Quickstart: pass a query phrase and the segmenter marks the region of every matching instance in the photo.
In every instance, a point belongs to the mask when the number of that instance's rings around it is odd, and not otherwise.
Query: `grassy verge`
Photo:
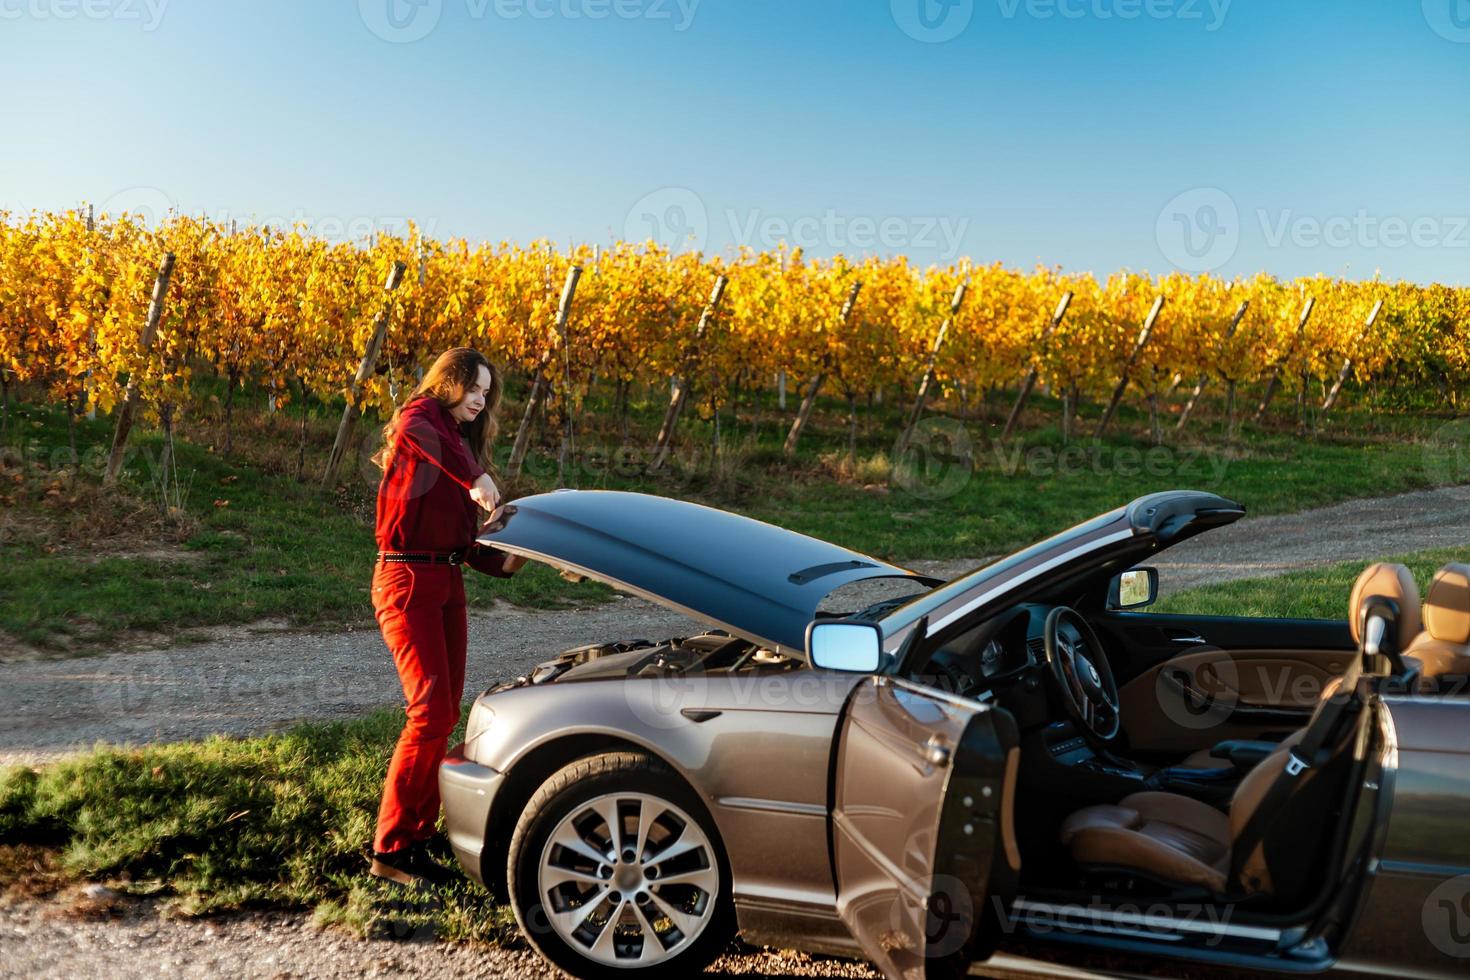
[[[1160,613],[1256,617],[1292,617],[1342,620],[1346,618],[1348,599],[1353,583],[1368,563],[1364,560],[1347,562],[1265,578],[1243,580],[1189,589],[1165,597],[1153,608]],[[1435,571],[1447,562],[1470,560],[1470,545],[1457,549],[1435,549],[1382,559],[1402,563],[1410,569],[1422,593],[1426,593]]]
[[[38,770],[15,766],[0,772],[0,844],[44,849],[53,876],[104,882],[125,894],[159,899],[167,913],[190,915],[266,906],[312,910],[318,923],[342,925],[362,934],[507,941],[514,933],[513,916],[468,881],[410,896],[369,876],[361,849],[371,838],[385,768],[403,719],[401,712],[382,712],[351,723],[304,725],[280,735],[238,740],[218,737],[202,742],[126,750],[104,749]],[[24,882],[0,880],[0,885],[24,890]]]
[[[1282,430],[1252,428],[1231,442],[1204,415],[1196,428],[1157,448],[1144,439],[1145,420],[1125,407],[1111,436],[1101,441],[1062,441],[1055,402],[1033,398],[1022,440],[1003,445],[990,442],[1007,405],[974,405],[968,420],[933,414],[915,450],[895,473],[889,454],[907,408],[878,406],[861,418],[850,446],[845,404],[823,402],[809,424],[797,457],[781,452],[790,416],[758,398],[726,416],[718,457],[710,453],[712,424],[690,412],[667,472],[649,476],[639,464],[662,416],[662,390],[633,401],[625,428],[610,405],[593,398],[578,423],[576,450],[560,468],[554,444],[531,453],[523,477],[504,488],[508,498],[562,486],[651,492],[726,508],[899,562],[923,558],[978,558],[1015,548],[1149,491],[1183,486],[1212,490],[1244,502],[1253,514],[1284,512],[1466,479],[1456,442],[1443,439],[1444,419],[1402,415],[1343,415],[1310,440]],[[171,507],[162,500],[156,472],[163,442],[151,428],[135,429],[129,464],[117,491],[99,490],[112,422],[79,420],[75,435],[80,466],[71,467],[67,424],[60,410],[24,404],[12,413],[0,464],[0,652],[22,644],[50,654],[108,651],[133,634],[176,642],[198,638],[200,628],[274,619],[302,629],[371,623],[369,590],[376,471],[366,461],[376,426],[367,418],[360,429],[368,438],[333,492],[320,489],[320,465],[330,448],[339,407],[312,402],[275,413],[236,412],[227,456],[220,394],[201,379],[201,403],[183,415],[174,447],[181,479]],[[509,580],[466,575],[470,602],[480,606],[497,597],[535,608],[604,600],[612,593],[596,583],[570,584],[545,567],[529,565]],[[611,462],[619,447],[632,448],[632,466]],[[511,402],[502,416],[510,429],[519,413]]]

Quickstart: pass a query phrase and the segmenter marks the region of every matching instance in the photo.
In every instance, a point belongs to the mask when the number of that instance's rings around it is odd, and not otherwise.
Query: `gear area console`
[[[1095,745],[1070,721],[1059,721],[1048,724],[1034,733],[1029,745],[1023,748],[1033,779],[1043,780],[1053,794],[1088,803],[1114,803],[1133,793],[1147,791],[1166,791],[1188,796],[1218,807],[1227,806],[1242,773],[1237,769],[1188,769],[1180,767],[1161,768],[1123,757]]]

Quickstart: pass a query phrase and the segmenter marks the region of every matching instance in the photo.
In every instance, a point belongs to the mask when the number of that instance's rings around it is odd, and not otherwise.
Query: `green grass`
[[[1189,589],[1164,597],[1152,610],[1160,613],[1252,617],[1286,617],[1343,620],[1347,617],[1348,597],[1355,581],[1372,557],[1266,578],[1249,579]],[[1446,563],[1470,559],[1470,542],[1465,548],[1428,550],[1381,559],[1405,564],[1414,576],[1422,595],[1426,593],[1435,571]]]
[[[402,712],[381,712],[351,723],[304,725],[279,735],[245,739],[215,737],[203,742],[133,749],[106,748],[37,770],[21,767],[0,770],[0,844],[41,846],[54,852],[65,877],[106,882],[125,893],[159,899],[166,911],[189,915],[265,906],[313,910],[318,922],[343,925],[363,934],[418,935],[506,942],[514,935],[513,916],[468,880],[411,897],[368,875],[361,848],[370,841],[386,766],[403,719]]]
[[[973,417],[963,421],[931,412],[927,431],[960,435],[959,445],[935,438],[894,474],[888,457],[907,405],[860,409],[855,451],[850,457],[845,403],[820,401],[794,460],[780,452],[797,400],[783,414],[770,394],[723,413],[720,457],[709,453],[713,424],[689,410],[668,472],[654,477],[601,462],[624,441],[609,398],[593,397],[578,420],[575,452],[562,472],[557,466],[555,419],[529,458],[524,478],[504,488],[511,497],[563,486],[632,490],[695,500],[807,533],[889,560],[983,558],[1016,548],[1152,490],[1183,487],[1211,490],[1245,503],[1250,514],[1277,513],[1468,479],[1457,441],[1437,435],[1447,421],[1426,416],[1343,413],[1307,440],[1289,430],[1249,427],[1231,444],[1203,409],[1194,428],[1160,448],[1146,441],[1146,418],[1125,406],[1106,440],[1061,440],[1056,402],[1034,397],[1021,443],[1002,446],[991,441],[1008,406],[999,398],[971,408]],[[302,405],[272,415],[255,410],[258,392],[238,395],[233,454],[225,459],[219,386],[205,377],[196,381],[200,401],[181,419],[176,451],[187,494],[182,513],[163,514],[151,471],[162,445],[157,431],[142,425],[133,433],[134,458],[116,495],[100,492],[100,463],[111,441],[111,419],[78,423],[82,473],[68,483],[65,416],[60,410],[26,405],[12,411],[8,457],[26,459],[20,473],[0,465],[0,492],[10,514],[0,513],[0,636],[49,652],[104,652],[139,631],[187,642],[203,627],[278,618],[303,629],[372,624],[369,594],[376,471],[353,457],[335,493],[317,486],[341,404],[307,403],[305,480],[295,474]],[[495,597],[535,608],[604,600],[612,591],[595,583],[569,584],[548,568],[531,563],[509,580],[466,574],[469,602],[482,607]],[[629,444],[646,447],[661,418],[664,389],[654,388],[631,404]],[[501,465],[520,412],[513,401],[502,412]]]

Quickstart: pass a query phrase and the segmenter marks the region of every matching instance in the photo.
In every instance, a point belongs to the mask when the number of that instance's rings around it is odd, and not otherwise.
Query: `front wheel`
[[[722,951],[734,932],[728,865],[708,811],[681,778],[658,760],[636,753],[611,753],[578,760],[551,776],[529,800],[514,830],[508,853],[508,888],[517,922],[533,946],[552,963],[576,977],[626,976],[632,970],[647,976],[685,977],[701,970]]]

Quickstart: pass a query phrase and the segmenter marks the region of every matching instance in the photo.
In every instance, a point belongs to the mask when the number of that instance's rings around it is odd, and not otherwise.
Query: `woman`
[[[481,510],[492,511],[499,503],[499,490],[487,471],[498,426],[495,416],[502,395],[501,378],[482,354],[470,348],[455,348],[441,354],[407,401],[384,427],[385,446],[373,459],[384,471],[377,498],[375,537],[379,551],[371,588],[375,614],[398,671],[407,704],[407,719],[390,763],[377,821],[370,866],[373,874],[404,885],[446,880],[452,873],[429,857],[424,845],[433,838],[439,813],[438,768],[446,752],[448,736],[458,722],[465,675],[467,622],[461,562],[491,576],[510,577],[526,560],[474,543]]]

